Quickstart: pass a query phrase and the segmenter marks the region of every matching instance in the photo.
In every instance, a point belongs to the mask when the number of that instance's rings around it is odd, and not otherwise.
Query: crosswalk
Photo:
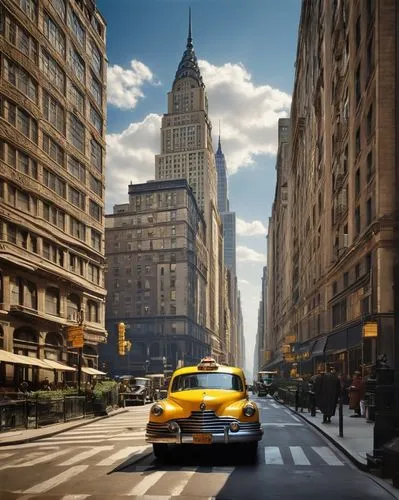
[[[4,469],[21,468],[36,466],[40,464],[50,464],[54,467],[70,467],[90,461],[90,466],[97,467],[112,467],[121,463],[133,462],[138,458],[146,457],[152,454],[152,447],[147,444],[125,446],[121,448],[111,445],[69,447],[48,450],[45,446],[34,451],[24,453],[23,457],[17,453],[7,453],[7,464],[0,467],[0,471]],[[327,446],[265,446],[258,449],[258,464],[264,464],[270,466],[276,465],[295,466],[342,466],[346,464]],[[154,467],[153,462],[143,467]]]

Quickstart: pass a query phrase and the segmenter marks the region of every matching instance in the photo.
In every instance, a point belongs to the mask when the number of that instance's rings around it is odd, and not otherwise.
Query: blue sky
[[[222,145],[229,171],[229,193],[231,209],[237,212],[237,260],[239,284],[242,296],[247,353],[247,368],[251,370],[257,323],[257,310],[260,296],[262,268],[266,263],[266,243],[267,223],[273,201],[275,185],[275,159],[278,118],[288,116],[290,108],[301,1],[294,0],[97,0],[97,5],[107,22],[108,89],[107,158],[107,187],[106,210],[110,214],[113,204],[127,201],[127,185],[130,181],[143,182],[154,177],[154,155],[160,152],[160,118],[167,110],[167,94],[170,90],[178,64],[184,51],[187,36],[188,8],[192,8],[193,42],[208,95],[210,119],[213,125],[214,145],[216,151],[219,119],[222,127]]]

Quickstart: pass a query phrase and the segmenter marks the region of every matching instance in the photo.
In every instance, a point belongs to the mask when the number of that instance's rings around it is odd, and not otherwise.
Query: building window
[[[91,247],[98,251],[101,251],[101,233],[98,232],[93,229],[91,229]]]
[[[369,80],[371,76],[374,69],[374,47],[373,38],[371,38],[367,45],[367,79]]]
[[[367,139],[369,140],[371,137],[374,131],[373,120],[373,106],[371,103],[367,116]]]
[[[95,166],[98,171],[102,172],[102,149],[99,143],[93,139],[91,139],[91,162],[93,166]]]
[[[101,199],[102,197],[102,184],[101,180],[96,179],[91,173],[90,176],[90,190],[100,197]]]
[[[93,106],[91,106],[90,109],[90,121],[96,129],[101,135],[102,132],[102,119],[98,112],[95,110]]]
[[[37,122],[26,112],[11,102],[5,99],[0,97],[0,116],[6,120],[10,124],[15,127],[18,131],[31,140],[37,144]]]
[[[60,299],[59,290],[54,287],[50,287],[46,289],[45,294],[45,310],[46,314],[54,315],[55,316],[59,316],[60,312]]]
[[[335,281],[332,286],[332,291],[334,297],[337,294],[338,290],[338,285],[336,281]]]
[[[17,3],[19,6],[24,12],[33,22],[37,22],[37,0],[17,0]]]
[[[65,10],[66,12],[65,0],[52,0],[52,4],[54,8],[59,15],[64,21],[65,18]]]
[[[67,298],[67,320],[70,321],[78,322],[80,318],[80,298],[75,294],[70,294]]]
[[[88,267],[88,277],[89,281],[94,282],[92,283],[99,284],[100,282],[100,271],[97,265],[89,264]]]
[[[369,273],[372,269],[372,254],[370,252],[366,255],[365,260],[365,269],[366,273]]]
[[[85,209],[85,194],[76,189],[70,186],[68,186],[68,200],[71,204],[80,209],[83,210]]]
[[[74,115],[70,114],[69,117],[69,136],[73,145],[81,152],[84,153],[85,147],[85,130],[83,125]]]
[[[90,215],[98,221],[101,221],[102,214],[102,210],[100,206],[92,200],[90,200],[89,205],[89,211]]]
[[[349,274],[348,272],[344,272],[343,277],[343,282],[344,288],[347,288],[349,284]]]
[[[357,18],[355,32],[356,45],[356,49],[358,50],[360,46],[361,40],[361,18],[360,16]]]
[[[357,235],[360,233],[361,227],[360,207],[361,206],[357,206],[355,210],[355,234]]]
[[[355,269],[355,279],[359,279],[360,275],[360,264],[356,264]]]
[[[63,32],[55,22],[51,18],[46,12],[44,12],[43,23],[44,33],[50,43],[52,48],[62,56],[66,55],[65,54],[65,37]]]
[[[369,198],[366,203],[366,224],[369,225],[372,223],[373,217],[372,198]]]
[[[77,78],[81,83],[85,84],[85,65],[83,60],[76,50],[71,46],[70,45],[69,52],[69,63],[72,71]]]
[[[94,69],[96,74],[101,78],[102,68],[102,58],[100,50],[97,47],[93,40],[90,41],[91,55],[91,62],[92,66]]]
[[[5,20],[5,24],[2,24],[2,19],[0,19],[0,30],[4,35],[6,40],[17,48],[21,52],[29,58],[35,62],[36,62],[37,58],[37,43],[35,39],[30,36],[28,32],[24,29],[12,19],[6,16]],[[3,15],[3,23],[4,21],[4,10],[2,14],[0,11],[0,16]]]
[[[64,109],[57,100],[45,91],[43,91],[42,104],[44,117],[61,133],[64,134],[65,128],[65,114]]]
[[[69,98],[71,102],[76,108],[80,113],[84,114],[84,96],[80,91],[73,83],[69,82]]]
[[[356,107],[357,107],[360,101],[361,97],[361,67],[360,62],[356,70],[355,77],[355,89]]]
[[[101,108],[102,108],[102,86],[100,82],[92,75],[91,74],[90,89],[91,93],[93,96],[97,105]]]
[[[64,181],[60,178],[51,172],[44,168],[43,171],[43,182],[45,186],[46,186],[55,192],[59,195],[64,198],[66,198],[66,185]]]
[[[356,157],[360,154],[361,150],[361,136],[360,127],[358,127],[356,131],[355,142],[355,149]]]
[[[70,217],[70,229],[71,235],[83,241],[85,241],[85,225],[81,222],[74,218]]]
[[[75,35],[78,41],[82,47],[84,47],[85,39],[85,31],[78,17],[74,11],[70,8],[68,8],[68,14],[67,23],[69,27]]]
[[[90,300],[88,301],[87,302],[87,318],[89,322],[99,323],[99,304],[94,301]]]
[[[49,136],[43,132],[42,138],[43,144],[43,149],[47,155],[51,158],[58,164],[61,166],[64,166],[64,152],[62,148]]]
[[[336,304],[333,305],[332,312],[332,318],[333,328],[338,325],[343,323],[346,322],[347,318],[347,303],[346,298]]]
[[[4,78],[26,96],[33,101],[37,103],[38,87],[37,82],[33,79],[27,71],[17,64],[11,61],[5,57],[3,57],[3,70]]]
[[[356,170],[355,177],[355,194],[357,198],[360,194],[361,184],[360,171],[360,167]]]
[[[43,202],[43,217],[45,220],[63,230],[65,229],[65,213],[61,210],[53,206]]]
[[[369,182],[370,181],[372,177],[374,172],[373,169],[373,154],[371,150],[368,154],[367,159],[367,182]]]
[[[46,76],[53,85],[63,94],[65,90],[65,75],[61,68],[53,58],[42,48],[42,53],[40,59],[41,69]]]
[[[85,166],[76,159],[73,157],[69,156],[68,159],[67,169],[69,173],[77,179],[84,184],[85,184]]]

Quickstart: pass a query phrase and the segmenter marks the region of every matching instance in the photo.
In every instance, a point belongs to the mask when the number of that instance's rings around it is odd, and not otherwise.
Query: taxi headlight
[[[243,412],[246,417],[251,417],[255,414],[256,410],[254,406],[250,405],[247,405],[243,408]]]
[[[163,411],[164,411],[161,405],[157,404],[154,404],[151,409],[151,413],[156,416],[158,416],[162,415]]]

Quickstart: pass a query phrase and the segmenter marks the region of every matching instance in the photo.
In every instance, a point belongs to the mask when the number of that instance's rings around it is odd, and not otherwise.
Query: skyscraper
[[[229,210],[228,188],[226,160],[221,145],[221,140],[219,132],[218,148],[215,156],[215,160],[217,172],[218,207],[223,225],[224,251],[224,265],[229,268],[233,275],[236,276],[236,213]]]
[[[192,189],[199,207],[204,213],[207,234],[206,241],[209,254],[208,263],[209,277],[207,291],[207,325],[213,340],[213,353],[223,355],[223,350],[219,338],[223,320],[223,303],[220,299],[223,289],[224,272],[223,259],[223,243],[221,231],[221,221],[217,207],[217,176],[212,141],[212,128],[208,113],[208,100],[193,46],[191,31],[191,11],[190,11],[188,35],[186,47],[176,73],[171,92],[168,93],[168,112],[162,117],[161,138],[161,153],[155,156],[155,176],[157,180],[186,178]]]
[[[76,363],[76,356],[67,344],[67,327],[84,323],[83,366],[97,367],[97,343],[106,341],[103,273],[104,269],[103,232],[105,131],[106,97],[105,93],[106,71],[105,45],[106,25],[94,1],[40,0],[19,2],[2,0],[0,7],[0,42],[2,53],[2,72],[0,78],[0,305],[0,347],[32,358],[22,370],[0,370],[0,385],[17,384],[23,378],[37,384],[39,373],[28,366],[42,367],[37,358]],[[52,371],[41,374],[52,377]]]

